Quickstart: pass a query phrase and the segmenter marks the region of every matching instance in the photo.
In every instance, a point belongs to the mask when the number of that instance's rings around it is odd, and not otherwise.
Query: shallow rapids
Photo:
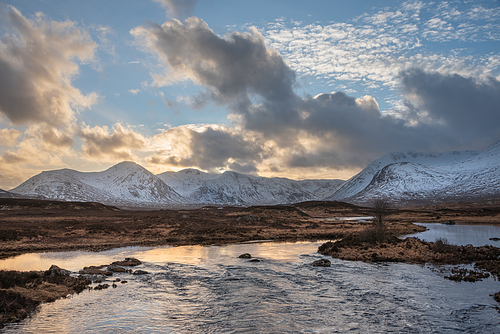
[[[320,243],[255,243],[220,246],[187,246],[146,249],[142,248],[127,248],[107,252],[108,262],[118,257],[135,256],[145,262],[137,268],[149,271],[150,275],[138,276],[115,274],[110,280],[117,277],[128,282],[106,290],[84,292],[71,298],[42,305],[33,317],[17,324],[10,324],[1,331],[7,333],[190,333],[241,332],[274,333],[312,333],[359,332],[381,333],[392,332],[421,333],[477,332],[488,333],[500,332],[500,314],[497,309],[497,304],[489,294],[500,290],[500,283],[490,279],[476,283],[458,283],[443,279],[444,274],[423,266],[403,264],[370,264],[332,259],[332,267],[312,267],[311,262],[323,257],[315,253]],[[71,254],[83,265],[82,252],[50,253],[52,263],[72,261]],[[236,257],[247,251],[262,262],[250,262]],[[90,262],[95,261],[92,257],[100,254],[88,253]]]

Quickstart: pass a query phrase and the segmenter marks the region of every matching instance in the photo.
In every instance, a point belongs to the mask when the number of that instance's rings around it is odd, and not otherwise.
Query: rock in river
[[[317,260],[312,263],[312,266],[324,267],[328,267],[331,266],[331,262],[329,260],[325,259],[319,259],[321,260]]]
[[[149,272],[143,270],[137,269],[139,270],[135,270],[133,273],[133,275],[140,275],[149,274]]]

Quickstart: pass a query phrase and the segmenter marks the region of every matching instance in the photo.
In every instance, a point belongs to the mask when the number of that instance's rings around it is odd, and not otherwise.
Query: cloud
[[[370,84],[384,85],[395,88],[399,85],[398,73],[410,68],[417,67],[430,71],[437,71],[443,74],[459,74],[465,76],[491,76],[498,71],[500,55],[497,51],[487,55],[465,53],[458,50],[437,54],[428,49],[428,43],[461,42],[475,43],[486,42],[495,42],[500,40],[500,8],[494,6],[488,9],[478,5],[438,2],[433,3],[413,1],[408,1],[395,8],[387,8],[375,13],[366,13],[353,20],[338,22],[306,24],[277,20],[261,28],[268,46],[280,52],[289,66],[301,76],[313,76],[335,86],[345,82],[365,85],[368,89]]]
[[[33,122],[43,122],[56,126],[71,122],[74,117],[74,109],[90,107],[95,101],[97,96],[94,92],[85,96],[71,84],[73,77],[79,73],[79,67],[75,60],[85,62],[93,59],[96,45],[91,39],[87,32],[77,28],[74,22],[68,21],[62,22],[46,21],[40,13],[34,21],[26,19],[17,9],[11,6],[0,6],[0,12],[2,24],[7,32],[0,41],[0,113],[5,114],[13,124],[23,124]]]
[[[14,146],[16,143],[17,139],[21,136],[22,132],[15,129],[0,129],[0,146]]]
[[[407,108],[383,114],[375,98],[368,95],[356,98],[341,92],[326,93],[315,96],[299,96],[296,92],[295,72],[287,65],[279,53],[267,47],[262,36],[254,28],[244,33],[232,33],[220,38],[200,19],[190,18],[183,23],[174,20],[157,25],[139,27],[131,31],[146,51],[156,55],[165,68],[164,74],[151,74],[155,85],[164,85],[183,79],[189,79],[206,89],[205,97],[228,107],[229,116],[241,133],[228,129],[221,130],[210,127],[202,131],[190,131],[186,128],[169,129],[159,137],[177,144],[151,157],[148,162],[184,166],[196,166],[204,169],[242,167],[264,171],[295,171],[309,169],[341,170],[361,168],[388,152],[409,149],[428,151],[484,147],[497,139],[500,122],[491,122],[488,127],[484,127],[493,106],[498,104],[497,80],[490,78],[479,83],[458,74],[447,75],[427,69],[401,71],[392,79],[402,86]],[[459,139],[467,124],[476,131],[485,130],[474,144]],[[484,108],[483,120],[475,120],[473,102]],[[463,92],[463,98],[471,98],[471,102],[460,106],[462,98],[454,96],[452,92]]]
[[[133,155],[132,150],[139,150],[145,147],[146,143],[146,139],[142,135],[135,132],[129,127],[125,127],[118,123],[110,129],[106,126],[96,126],[92,128],[84,124],[78,131],[78,135],[83,142],[82,149],[83,156],[90,159],[103,159],[108,161],[137,160],[137,157]]]
[[[500,104],[500,81],[494,78],[481,79],[465,77],[457,74],[449,75],[443,75],[439,73],[429,73],[419,69],[411,69],[401,73],[403,93],[418,113],[424,113],[433,123],[442,124],[442,131],[447,131],[450,138],[462,143],[470,143],[475,141],[484,142],[491,141],[500,135],[500,114],[497,109]]]
[[[23,157],[16,153],[11,152],[7,152],[2,155],[1,160],[3,163],[10,164],[17,164],[28,161],[27,159]]]
[[[161,147],[156,153],[147,158],[147,163],[183,167],[197,167],[205,170],[214,171],[222,169],[232,169],[236,168],[241,171],[256,172],[256,166],[262,159],[263,153],[263,148],[255,141],[230,128],[219,126],[204,126],[200,127],[178,126],[180,127],[171,128],[157,135],[151,140]]]
[[[205,22],[198,18],[189,17],[184,24],[177,20],[167,21],[162,26],[155,24],[135,28],[131,32],[139,43],[148,51],[157,56],[166,68],[165,73],[153,77],[155,85],[161,86],[166,85],[181,79],[188,79],[207,88],[210,97],[222,103],[247,100],[249,94],[257,94],[269,100],[281,100],[292,94],[291,88],[295,80],[295,72],[291,70],[276,51],[266,48],[264,39],[258,31],[253,29],[245,33],[235,32],[223,38],[216,35]]]
[[[190,16],[194,10],[196,5],[199,0],[152,0],[160,4],[165,8],[166,8],[168,12],[171,17],[182,18],[186,18]]]
[[[134,95],[136,95],[140,92],[142,91],[139,89],[129,89],[131,90],[127,90]]]

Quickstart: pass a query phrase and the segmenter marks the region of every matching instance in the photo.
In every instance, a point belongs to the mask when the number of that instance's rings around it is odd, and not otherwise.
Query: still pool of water
[[[138,276],[122,273],[113,275],[129,282],[103,291],[85,291],[70,298],[42,305],[34,316],[19,323],[8,325],[0,331],[7,333],[247,333],[385,333],[389,332],[406,333],[500,333],[500,314],[496,303],[490,294],[500,291],[500,283],[492,279],[476,283],[454,282],[444,279],[444,274],[423,266],[403,264],[371,264],[332,259],[332,267],[311,267],[313,261],[324,257],[316,253],[320,242],[289,243],[266,242],[217,246],[191,246],[144,248],[124,248],[98,253],[73,252],[55,253],[20,256],[10,260],[24,263],[41,259],[43,270],[51,263],[75,270],[89,264],[102,264],[133,255],[145,262],[137,268],[149,271],[150,275]],[[237,256],[247,251],[262,262],[250,262]],[[0,268],[7,268],[7,259],[0,262]]]
[[[430,242],[434,242],[440,238],[446,239],[450,244],[457,245],[465,245],[470,244],[474,246],[492,245],[493,246],[500,247],[500,241],[494,241],[489,238],[500,238],[500,226],[490,225],[448,225],[436,223],[423,223],[419,224],[426,227],[427,231],[415,234],[404,236],[407,237],[417,237],[422,240]]]

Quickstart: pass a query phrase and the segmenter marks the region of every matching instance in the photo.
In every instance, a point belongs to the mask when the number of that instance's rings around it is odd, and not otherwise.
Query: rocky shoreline
[[[86,267],[80,270],[77,274],[53,265],[46,271],[31,271],[27,272],[15,271],[0,271],[0,326],[9,322],[19,321],[31,315],[41,303],[52,302],[58,299],[80,293],[86,289],[102,290],[111,287],[116,288],[118,283],[126,285],[127,281],[117,278],[112,281],[108,280],[115,273],[128,273],[132,275],[145,275],[149,272],[139,269],[130,269],[143,263],[139,260],[134,258],[126,258],[122,261],[117,261],[110,264]],[[98,285],[92,286],[93,283]]]
[[[88,287],[91,282],[87,277],[72,277],[68,271],[52,265],[47,271],[32,271],[28,272],[10,271],[0,271],[0,325],[7,322],[18,321],[27,317],[43,302],[52,302],[60,298],[77,293],[81,292]]]

